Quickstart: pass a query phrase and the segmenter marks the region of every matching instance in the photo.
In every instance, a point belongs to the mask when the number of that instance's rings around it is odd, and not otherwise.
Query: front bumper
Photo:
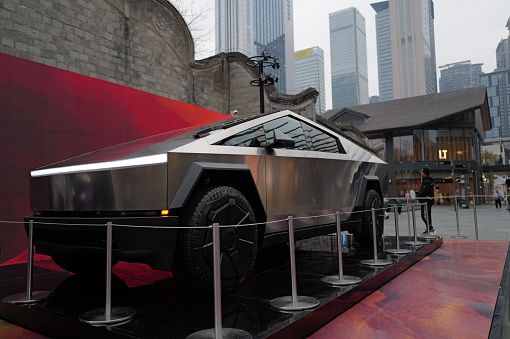
[[[102,217],[98,218],[52,217],[31,216],[25,217],[26,227],[31,219],[34,225],[34,242],[38,253],[50,255],[72,255],[76,256],[99,255],[104,255],[106,248],[106,223],[112,222],[113,239],[112,243],[113,255],[115,259],[123,261],[147,263],[155,269],[171,269],[178,230],[171,226],[177,226],[179,218],[175,216],[163,217]]]

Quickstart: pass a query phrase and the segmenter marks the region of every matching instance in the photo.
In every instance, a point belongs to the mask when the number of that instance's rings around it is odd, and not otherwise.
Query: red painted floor
[[[509,244],[508,242],[482,241],[484,242],[444,240],[443,246],[416,264],[312,335],[311,339],[333,338],[487,338],[489,333]]]

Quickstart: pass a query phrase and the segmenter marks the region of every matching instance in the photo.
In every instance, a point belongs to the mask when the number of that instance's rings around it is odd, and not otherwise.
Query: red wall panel
[[[198,126],[229,118],[227,115],[112,83],[55,68],[0,53],[0,256],[0,264],[26,249],[26,239],[22,224],[4,222],[7,221],[21,222],[24,216],[30,214],[29,205],[28,180],[30,171],[38,167],[102,148],[148,136],[192,126]]]

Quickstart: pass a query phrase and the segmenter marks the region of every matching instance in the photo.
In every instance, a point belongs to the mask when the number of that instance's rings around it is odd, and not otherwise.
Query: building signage
[[[441,150],[440,148],[439,153],[439,159],[447,159],[447,154],[448,150]]]

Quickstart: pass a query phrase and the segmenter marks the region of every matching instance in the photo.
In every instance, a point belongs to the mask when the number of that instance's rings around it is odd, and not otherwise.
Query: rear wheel
[[[371,209],[374,208],[376,216],[376,239],[378,243],[381,240],[384,228],[384,216],[383,203],[381,197],[375,190],[371,189],[366,192],[364,199],[362,208],[364,212],[362,214],[362,220],[361,233],[356,232],[354,235],[358,243],[362,246],[369,246],[373,244],[373,229]]]
[[[193,195],[183,214],[183,226],[190,226],[189,229],[180,230],[177,248],[177,257],[174,263],[174,273],[183,283],[201,294],[211,294],[213,286],[213,258],[212,231],[209,229],[191,228],[195,226],[209,226],[216,222],[222,225],[233,225],[252,224],[256,222],[253,210],[244,195],[234,188],[227,186],[218,186],[202,190]],[[258,244],[258,238],[257,225],[249,226],[221,228],[220,233],[221,269],[222,291],[226,293],[234,292],[248,275],[253,266],[257,252]]]

